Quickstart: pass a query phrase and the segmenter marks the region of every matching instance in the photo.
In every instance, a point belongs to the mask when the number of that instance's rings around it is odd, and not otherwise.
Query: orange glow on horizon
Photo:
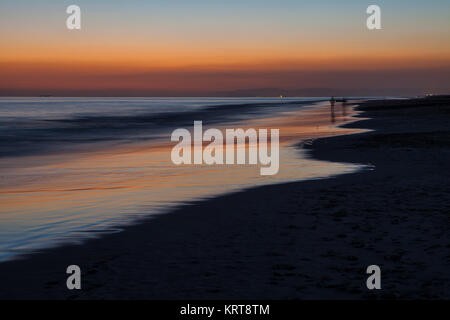
[[[440,69],[450,70],[450,44],[443,44],[440,50],[436,50],[435,45],[413,47],[409,41],[391,46],[378,46],[361,39],[354,44],[340,44],[334,41],[322,42],[316,39],[308,39],[313,43],[302,46],[297,43],[290,46],[284,43],[248,43],[224,41],[222,45],[201,43],[197,46],[171,42],[153,44],[140,43],[132,39],[119,42],[105,41],[97,43],[90,39],[71,42],[64,39],[44,45],[33,41],[24,42],[22,38],[19,42],[12,42],[0,52],[0,67],[3,77],[0,78],[0,89],[7,93],[16,90],[24,90],[38,94],[42,91],[63,90],[71,91],[128,89],[145,95],[147,90],[162,90],[169,94],[178,90],[189,91],[215,92],[253,88],[334,87],[347,83],[348,88],[353,88],[356,81],[350,72],[406,71],[435,72]],[[312,79],[308,76],[312,73],[326,77],[333,72],[350,73],[346,76],[338,79]],[[402,79],[397,82],[402,85]]]

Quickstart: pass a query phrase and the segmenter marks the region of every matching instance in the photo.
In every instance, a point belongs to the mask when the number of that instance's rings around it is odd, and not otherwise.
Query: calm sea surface
[[[352,120],[352,108],[337,104],[332,111],[328,103],[318,98],[57,98],[0,98],[0,261],[17,257],[21,254],[39,250],[69,241],[78,241],[107,232],[119,232],[121,227],[144,216],[168,211],[171,207],[196,199],[203,199],[227,192],[236,191],[254,186],[306,179],[318,179],[357,170],[362,166],[318,161],[309,158],[304,150],[294,147],[301,141],[312,138],[355,132],[357,130],[339,129],[334,126]],[[170,142],[171,132],[177,128],[190,128],[195,120],[202,120],[204,127],[229,128],[280,128],[280,171],[276,176],[260,176],[258,166],[229,165],[225,166],[174,166],[170,159],[170,152],[175,143]]]

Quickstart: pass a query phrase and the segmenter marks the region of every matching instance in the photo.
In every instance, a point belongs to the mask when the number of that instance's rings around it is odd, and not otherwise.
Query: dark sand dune
[[[309,181],[261,187],[185,206],[173,212],[127,228],[124,232],[88,241],[83,245],[51,249],[27,259],[0,264],[0,298],[69,298],[88,299],[92,298],[209,299],[312,299],[375,298],[379,299],[450,298],[450,126],[450,98],[436,98],[402,101],[376,101],[363,104],[360,109],[365,111],[361,116],[373,118],[348,125],[352,127],[376,129],[372,132],[316,140],[310,147],[312,157],[326,160],[372,164],[375,169],[325,180]],[[65,284],[66,278],[65,269],[69,264],[78,264],[82,270],[82,291],[67,291]],[[382,270],[382,291],[368,291],[365,286],[367,265],[378,264]]]

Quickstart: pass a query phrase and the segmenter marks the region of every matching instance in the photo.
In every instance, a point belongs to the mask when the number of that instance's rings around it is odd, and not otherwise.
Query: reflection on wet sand
[[[337,122],[344,122],[349,120],[347,117],[347,108],[349,108],[349,107],[348,103],[344,100],[344,101],[336,103],[331,103],[330,106],[330,120],[332,124],[336,123]],[[335,111],[341,109],[341,116],[338,115],[338,112]]]
[[[5,170],[0,186],[0,260],[7,259],[24,250],[40,248],[54,244],[56,239],[63,240],[85,237],[87,231],[101,231],[144,215],[166,211],[172,206],[195,199],[200,199],[253,186],[298,180],[319,178],[356,170],[359,166],[318,161],[305,157],[305,151],[294,147],[299,141],[333,135],[358,132],[350,129],[337,128],[333,125],[341,123],[346,117],[334,117],[331,126],[328,119],[328,105],[322,105],[304,108],[299,111],[287,112],[282,116],[246,122],[244,128],[280,128],[280,170],[276,176],[260,176],[258,165],[189,165],[175,166],[170,159],[170,151],[175,143],[169,143],[170,137],[165,141],[135,144],[96,152],[73,154],[69,156],[54,155],[1,159],[0,164]],[[233,127],[244,127],[241,123]],[[234,126],[227,124],[228,129]]]
[[[331,112],[331,123],[335,123],[336,121],[336,117],[334,107],[335,109],[334,104],[335,103],[331,104],[330,108]]]

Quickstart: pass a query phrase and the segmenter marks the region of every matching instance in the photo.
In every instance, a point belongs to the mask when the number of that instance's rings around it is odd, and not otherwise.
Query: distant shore
[[[368,119],[352,123],[345,127],[371,129],[375,131],[314,140],[312,145],[300,147],[310,149],[311,157],[321,160],[367,164],[373,169],[322,180],[304,181],[259,187],[183,206],[171,213],[158,216],[128,227],[122,232],[87,241],[83,244],[50,249],[22,260],[0,263],[0,299],[34,298],[38,299],[377,299],[450,298],[450,193],[448,164],[450,160],[450,97],[435,97],[424,99],[371,101],[360,104],[361,116]],[[367,265],[380,265],[382,272],[382,291],[368,291],[365,285]],[[82,272],[82,290],[70,291],[66,289],[66,267],[73,264],[80,265]]]

